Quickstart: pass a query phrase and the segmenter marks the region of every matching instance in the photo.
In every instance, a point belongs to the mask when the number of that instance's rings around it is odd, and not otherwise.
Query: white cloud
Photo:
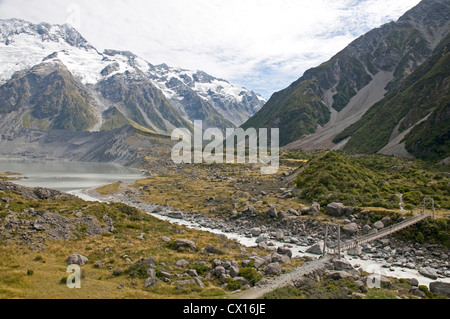
[[[284,88],[302,75],[305,70],[324,62],[360,35],[391,20],[395,20],[420,1],[416,0],[336,0],[317,0],[311,1],[291,0],[111,0],[3,0],[0,4],[0,18],[22,18],[35,22],[63,23],[74,22],[87,40],[100,50],[107,48],[132,51],[154,64],[164,63],[188,69],[199,69],[261,93],[268,97],[275,91]]]

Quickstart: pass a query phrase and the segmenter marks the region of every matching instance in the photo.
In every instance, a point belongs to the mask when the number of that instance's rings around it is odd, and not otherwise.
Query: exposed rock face
[[[435,294],[443,296],[450,297],[450,285],[449,283],[441,282],[433,282],[431,283],[430,284],[430,291]]]
[[[74,198],[74,196],[69,194],[54,190],[50,189],[43,188],[37,187],[39,188],[32,188],[21,186],[5,180],[0,180],[0,191],[10,191],[19,193],[22,196],[28,199],[44,199],[67,198]]]
[[[340,203],[332,203],[327,206],[327,212],[330,216],[339,217],[343,216],[345,213],[346,212],[346,208],[344,204]]]
[[[197,249],[196,245],[193,241],[186,239],[177,239],[174,244],[175,249],[179,250],[188,249],[188,250],[193,252],[197,251]]]
[[[74,264],[82,266],[82,265],[86,264],[89,260],[87,257],[78,253],[75,253],[71,255],[66,259],[66,263],[70,265]]]
[[[36,241],[41,242],[43,238],[54,240],[65,240],[78,238],[81,236],[97,236],[108,233],[114,228],[114,220],[110,218],[104,219],[100,221],[93,216],[81,214],[73,214],[73,218],[69,218],[58,213],[51,213],[47,211],[39,211],[32,208],[19,212],[9,211],[8,215],[2,220],[0,220],[0,237],[7,238],[11,238],[13,233],[18,240],[28,244],[34,244]],[[5,191],[13,191],[28,199],[43,199],[72,198],[73,196],[57,191],[41,188],[35,189],[21,186],[5,181],[0,180],[0,190]]]
[[[417,93],[422,90],[425,81],[415,88],[408,85],[402,88],[402,82],[422,65],[428,59],[436,61],[432,56],[434,51],[441,44],[443,48],[448,44],[444,42],[450,28],[448,17],[449,5],[447,1],[440,0],[422,1],[397,21],[386,24],[363,35],[325,63],[304,73],[302,77],[283,90],[274,94],[262,109],[242,126],[245,128],[256,127],[280,128],[281,145],[287,148],[310,150],[319,149],[337,149],[346,148],[357,153],[362,151],[373,153],[381,150],[389,141],[391,135],[395,137],[396,125],[402,126],[402,131],[415,125],[426,116],[427,112],[420,111],[427,94],[432,92],[431,87],[435,87],[436,83],[446,83],[448,79],[447,75],[435,78],[421,101],[414,100],[415,94],[404,106],[396,98],[399,88],[403,91],[413,90]],[[445,112],[440,107],[428,120],[427,132],[432,133],[431,123],[442,123],[437,117],[448,119]],[[447,89],[445,85],[438,95],[445,99]],[[383,108],[382,113],[377,102],[388,102]],[[388,124],[386,120],[389,114],[394,116]],[[369,146],[367,140],[376,141]],[[427,66],[428,71],[433,68],[432,64]],[[416,81],[421,74],[416,74]],[[442,160],[449,155],[444,154]],[[373,109],[376,104],[378,109]]]

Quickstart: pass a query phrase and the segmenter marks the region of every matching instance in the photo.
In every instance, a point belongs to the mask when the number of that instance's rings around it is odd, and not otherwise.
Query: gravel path
[[[238,299],[255,299],[262,298],[265,294],[275,290],[282,287],[290,285],[294,281],[311,274],[323,270],[327,264],[331,262],[331,257],[327,257],[308,262],[297,268],[287,273],[272,279],[266,284],[262,286],[256,286],[250,289],[243,292],[239,293],[235,296]]]

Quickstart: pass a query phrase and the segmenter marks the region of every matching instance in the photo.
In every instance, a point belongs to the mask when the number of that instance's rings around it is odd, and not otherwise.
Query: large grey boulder
[[[307,253],[318,255],[322,255],[323,253],[322,249],[320,245],[321,244],[317,244],[313,246],[306,250],[306,254]]]
[[[147,272],[148,278],[145,280],[144,285],[144,286],[146,289],[151,287],[157,284],[158,280],[156,277],[156,270],[154,269],[148,269]]]
[[[366,224],[366,225],[363,226],[362,230],[363,234],[368,234],[370,232],[371,228],[370,226]]]
[[[254,227],[256,228],[252,228],[250,231],[250,234],[254,237],[255,237],[259,236],[262,232],[261,228],[259,227]]]
[[[320,204],[316,202],[314,202],[311,206],[309,210],[310,215],[315,216],[319,215],[321,214],[320,209]]]
[[[357,233],[359,228],[358,229],[358,225],[355,223],[350,223],[348,224],[343,226],[343,228],[342,228],[344,232],[350,235],[353,235]]]
[[[278,247],[277,249],[277,253],[281,255],[286,255],[290,258],[292,258],[292,254],[293,256],[291,249],[290,249],[286,247]]]
[[[431,279],[436,280],[438,277],[436,270],[430,267],[419,268],[419,273],[424,276]]]
[[[258,269],[263,266],[268,264],[268,261],[266,259],[259,256],[253,256],[248,259],[253,260],[253,264],[254,268]]]
[[[344,259],[334,259],[333,262],[335,271],[336,270],[352,270],[353,268],[350,262]]]
[[[87,257],[78,253],[75,253],[71,255],[66,259],[66,263],[70,265],[77,265],[81,266],[87,263],[89,260]]]
[[[267,212],[267,215],[273,218],[278,218],[278,216],[279,218],[278,213],[275,207],[271,207]]]
[[[289,256],[288,255],[284,255],[273,252],[273,253],[269,255],[269,260],[267,261],[274,263],[272,262],[277,262],[281,264],[291,264],[291,260]]]
[[[208,253],[213,254],[223,254],[223,252],[219,249],[216,247],[212,245],[208,245],[205,247],[205,251]]]
[[[197,249],[196,245],[193,241],[186,239],[177,239],[174,244],[175,249],[179,250],[186,249],[186,248],[193,252],[197,251]]]
[[[379,221],[375,222],[373,226],[378,230],[380,230],[384,228],[384,223],[382,221]]]
[[[277,262],[273,263],[271,263],[266,266],[264,270],[264,273],[267,275],[277,275],[281,273],[282,271],[282,269],[279,263]]]
[[[450,283],[440,282],[431,282],[429,286],[432,293],[442,296],[450,297]]]
[[[328,215],[336,217],[340,217],[344,215],[346,211],[346,208],[344,204],[335,202],[333,203],[329,203],[331,204],[327,205],[327,211]]]

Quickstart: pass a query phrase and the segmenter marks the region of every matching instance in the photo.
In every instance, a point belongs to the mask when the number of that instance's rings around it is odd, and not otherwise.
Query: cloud
[[[132,51],[154,64],[165,63],[169,65],[189,69],[199,69],[261,93],[266,97],[287,86],[302,75],[305,70],[324,62],[356,38],[369,30],[389,21],[394,20],[419,2],[418,0],[335,0],[316,0],[312,1],[290,0],[128,0],[88,0],[3,0],[0,4],[0,18],[19,17],[35,22],[63,23],[70,22],[76,26],[87,40],[100,50],[107,48]]]

